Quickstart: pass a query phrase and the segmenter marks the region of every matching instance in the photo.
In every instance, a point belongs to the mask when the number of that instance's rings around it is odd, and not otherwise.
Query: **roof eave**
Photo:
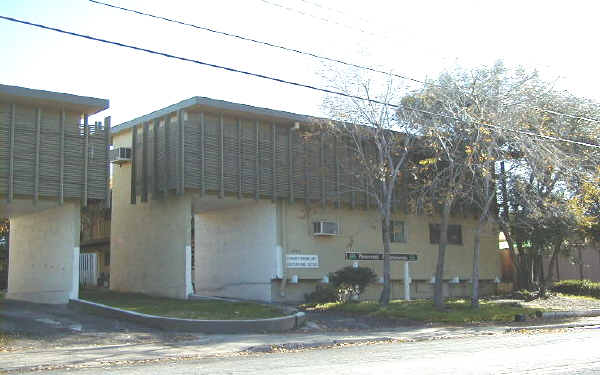
[[[91,97],[82,96],[71,94],[26,88],[18,86],[13,86],[0,84],[0,100],[16,104],[26,104],[44,106],[58,107],[81,112],[90,115],[95,114],[109,108],[109,100]]]
[[[270,118],[282,121],[301,122],[307,122],[312,121],[315,117],[288,112],[230,102],[203,97],[196,96],[172,105],[117,125],[112,128],[112,133],[116,134],[137,125],[158,119],[181,110],[185,110],[195,107],[205,107],[215,111],[232,112],[242,116]]]

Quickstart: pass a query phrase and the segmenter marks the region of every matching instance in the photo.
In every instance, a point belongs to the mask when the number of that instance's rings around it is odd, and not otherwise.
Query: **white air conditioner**
[[[335,222],[322,221],[318,221],[313,223],[313,235],[318,236],[333,236],[338,234],[338,224]]]
[[[127,162],[131,162],[132,156],[132,152],[131,148],[127,147],[119,147],[113,149],[109,151],[109,157],[110,163],[120,165]]]

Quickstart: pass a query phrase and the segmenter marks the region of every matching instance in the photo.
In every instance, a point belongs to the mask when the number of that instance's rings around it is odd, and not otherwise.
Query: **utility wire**
[[[464,121],[455,117],[415,108],[406,107],[377,100],[319,87],[311,85],[256,73],[206,62],[200,60],[184,57],[123,43],[95,37],[90,35],[82,34],[40,24],[5,16],[0,15],[0,19],[23,24],[43,29],[107,44],[130,49],[156,55],[197,64],[227,71],[269,80],[276,82],[309,89],[326,93],[377,104],[392,108],[405,108],[438,117],[446,118],[458,121]],[[600,145],[591,144],[583,142],[560,138],[523,131],[515,129],[511,129],[485,123],[479,123],[468,121],[476,125],[480,125],[488,127],[544,139],[600,149]]]
[[[366,66],[353,63],[334,58],[327,57],[310,52],[303,51],[295,48],[287,47],[269,42],[262,41],[240,35],[222,31],[220,31],[207,27],[189,23],[129,8],[119,6],[96,0],[87,0],[93,3],[104,6],[132,13],[157,19],[213,33],[226,36],[253,43],[279,49],[319,59],[336,63],[381,74],[388,75],[418,83],[424,84],[426,82],[406,76],[387,72]]]
[[[389,76],[418,83],[437,87],[441,87],[440,85],[422,80],[403,75],[385,71],[367,66],[354,63],[334,58],[323,56],[318,54],[280,45],[273,43],[259,40],[237,34],[221,31],[211,28],[185,22],[175,19],[149,13],[134,9],[119,6],[97,0],[87,0],[96,4],[131,13],[156,19],[189,27],[199,30],[207,31],[212,33],[229,37],[290,52],[303,55],[322,60],[341,64],[347,66]],[[568,114],[538,107],[534,107],[526,106],[532,108],[538,111],[545,112],[574,119],[600,123],[599,119]],[[285,6],[270,2],[266,0],[260,0],[260,1],[287,9]],[[304,0],[299,0],[317,6],[323,7],[316,3]],[[294,10],[290,7],[289,10]],[[323,18],[322,20],[329,21]]]
[[[89,35],[73,32],[61,29],[5,16],[0,15],[0,19],[2,19],[27,25],[43,29],[57,32],[73,36],[108,44],[170,58],[193,63],[214,68],[269,80],[277,82],[305,88],[313,90],[355,99],[372,102],[377,104],[388,105],[384,102],[372,99],[368,99],[355,95],[345,93],[340,91],[332,90],[311,85],[270,76],[215,64],[195,59],[183,57],[159,51],[149,49],[132,45],[100,38]]]
[[[341,10],[323,5],[317,2],[306,0],[298,0],[304,3],[309,4],[316,7],[327,10],[328,11],[337,13],[343,16],[349,16],[357,19],[365,23],[369,23],[370,21],[360,16],[358,16],[352,15],[346,12],[341,11]]]
[[[328,19],[317,15],[294,8],[289,7],[278,3],[266,0],[259,0],[262,2],[269,5],[281,8],[289,12],[297,13],[302,15],[322,21],[326,23],[332,23],[343,27],[348,29],[357,31],[373,36],[378,37],[382,37],[382,36],[359,27],[333,20]]]

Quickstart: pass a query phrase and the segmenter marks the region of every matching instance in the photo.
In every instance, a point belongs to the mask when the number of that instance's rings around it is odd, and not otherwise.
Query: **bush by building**
[[[565,280],[554,283],[551,289],[554,292],[562,293],[566,294],[584,296],[588,296],[598,298],[600,298],[600,282],[593,282],[589,280]]]

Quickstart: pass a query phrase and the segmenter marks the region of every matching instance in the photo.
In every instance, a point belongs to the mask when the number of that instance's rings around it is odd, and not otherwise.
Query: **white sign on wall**
[[[319,259],[318,255],[295,254],[293,255],[286,255],[286,263],[288,268],[319,268]]]

